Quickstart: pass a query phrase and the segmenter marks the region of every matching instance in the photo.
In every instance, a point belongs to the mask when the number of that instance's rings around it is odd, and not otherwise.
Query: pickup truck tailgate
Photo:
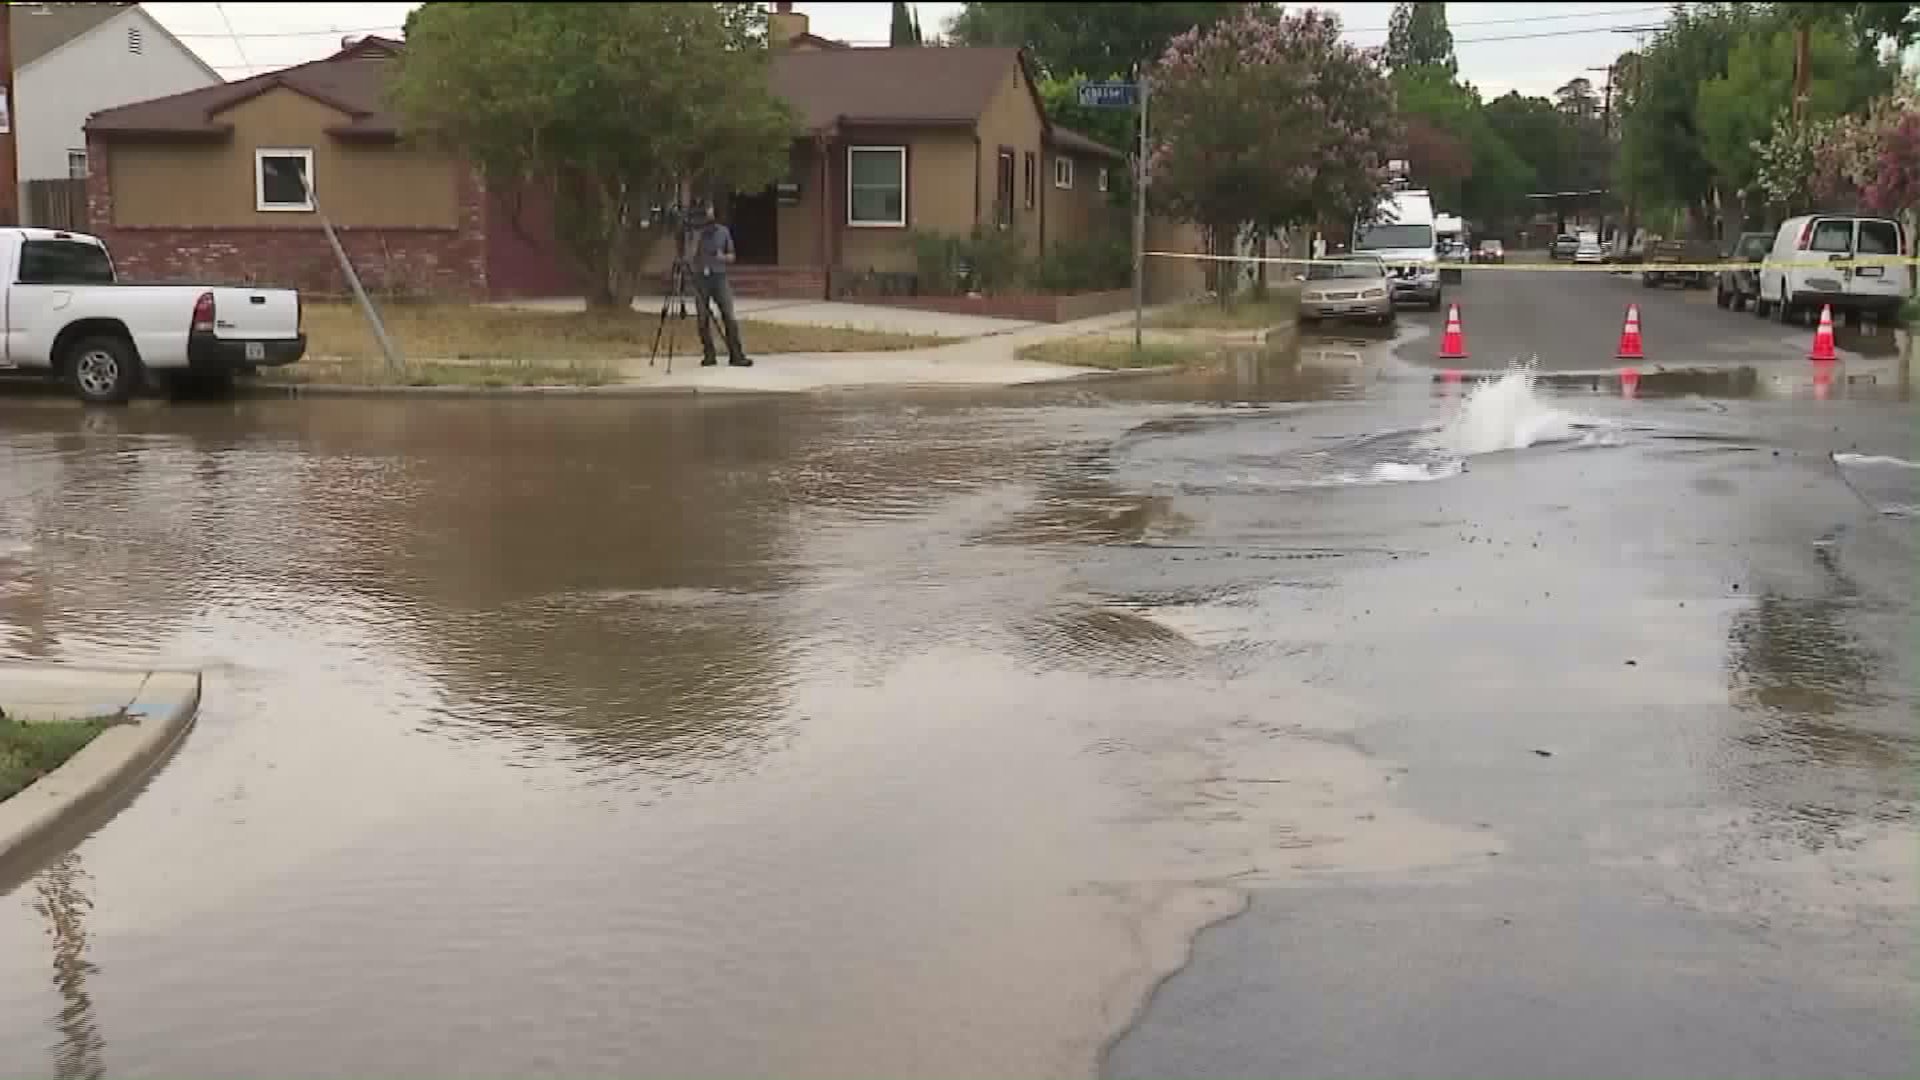
[[[215,337],[222,339],[249,340],[284,340],[298,337],[300,324],[298,292],[286,289],[215,287]]]

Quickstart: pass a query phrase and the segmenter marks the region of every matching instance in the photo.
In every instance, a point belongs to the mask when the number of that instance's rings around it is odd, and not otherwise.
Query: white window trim
[[[1098,169],[1097,176],[1097,187],[1098,191],[1104,193],[1110,191],[1110,169],[1106,166],[1102,166]]]
[[[1073,158],[1063,155],[1058,155],[1054,160],[1054,186],[1059,189],[1070,190],[1074,187],[1075,174]]]
[[[898,145],[851,145],[847,148],[846,223],[849,228],[903,228],[907,226],[907,216],[909,203],[907,159],[907,147]],[[874,153],[889,152],[894,154],[899,162],[900,170],[901,211],[898,220],[856,220],[854,216],[854,175],[853,162],[855,153]]]
[[[263,147],[255,149],[254,160],[256,210],[260,212],[310,212],[314,211],[313,192],[317,185],[314,169],[313,152],[311,148],[286,147],[278,148]],[[271,203],[266,202],[264,188],[264,163],[266,159],[295,157],[304,159],[304,168],[307,190],[304,205]]]
[[[90,176],[90,160],[87,150],[78,148],[69,148],[67,152],[68,179],[83,179]],[[73,176],[73,167],[77,156],[84,170],[79,177]]]

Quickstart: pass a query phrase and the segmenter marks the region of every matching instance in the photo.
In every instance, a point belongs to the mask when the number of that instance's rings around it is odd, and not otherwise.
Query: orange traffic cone
[[[1640,322],[1637,304],[1629,304],[1618,347],[1617,358],[1624,360],[1638,360],[1645,359],[1642,346]]]
[[[1815,333],[1809,359],[1815,362],[1831,362],[1836,360],[1834,332],[1830,305],[1823,305],[1818,326]]]
[[[1449,306],[1449,311],[1439,355],[1440,359],[1464,359],[1468,358],[1458,305],[1454,304]]]
[[[1620,380],[1622,396],[1626,398],[1633,398],[1637,396],[1637,390],[1640,380],[1640,373],[1637,368],[1625,367],[1620,370]]]

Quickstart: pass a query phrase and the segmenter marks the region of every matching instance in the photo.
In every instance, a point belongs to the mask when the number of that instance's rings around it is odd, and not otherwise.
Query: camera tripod
[[[649,356],[649,366],[654,366],[660,356],[663,337],[666,345],[666,373],[672,375],[675,329],[668,324],[669,312],[676,299],[679,304],[678,318],[682,321],[688,318],[688,294],[691,271],[684,256],[676,255],[669,274],[669,286],[663,299]]]

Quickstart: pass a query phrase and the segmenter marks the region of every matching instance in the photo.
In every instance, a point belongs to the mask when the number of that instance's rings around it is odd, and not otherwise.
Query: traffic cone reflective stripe
[[[1637,304],[1630,304],[1627,309],[1617,355],[1617,359],[1644,359],[1639,316]]]
[[[1834,332],[1830,305],[1823,305],[1818,326],[1815,333],[1809,359],[1816,362],[1836,360]]]
[[[1444,359],[1464,359],[1468,358],[1458,304],[1449,305],[1449,312],[1443,336],[1439,358]]]

